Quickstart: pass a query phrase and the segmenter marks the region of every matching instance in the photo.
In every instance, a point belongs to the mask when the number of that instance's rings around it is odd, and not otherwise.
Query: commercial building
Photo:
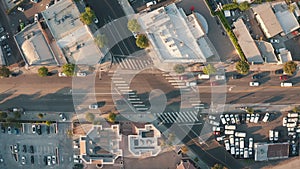
[[[195,165],[193,164],[194,163],[189,160],[181,160],[180,164],[178,165],[176,169],[196,169]]]
[[[195,13],[188,16],[184,13],[183,9],[179,8],[174,4],[170,4],[170,5],[163,7],[157,9],[146,14],[142,14],[138,19],[138,21],[143,29],[146,33],[161,63],[178,63],[201,62],[206,62],[206,59],[214,55],[210,45],[205,34],[204,24]]]
[[[146,124],[142,126],[144,127],[139,127],[136,125],[133,126],[133,133],[132,135],[128,135],[128,148],[130,153],[135,156],[144,156],[142,157],[149,156],[154,156],[158,155],[161,150],[161,148],[159,144],[159,140],[158,140],[161,136],[161,135],[160,131],[155,128],[152,124]]]
[[[94,41],[93,36],[90,31],[89,28],[80,21],[80,13],[76,5],[72,0],[66,0],[58,2],[41,13],[47,25],[61,52],[68,61],[72,63],[83,64],[87,64],[92,65],[97,64],[102,57],[102,53],[97,46]]]
[[[254,143],[254,150],[255,154],[254,155],[255,161],[265,161],[272,160],[283,159],[288,158],[289,154],[289,143],[287,142],[283,143]]]
[[[247,28],[242,19],[238,19],[237,21],[233,23],[234,27],[233,31],[238,40],[238,42],[245,56],[249,63],[254,63],[259,64],[264,62],[262,58],[261,54],[255,42],[251,36]]]
[[[79,141],[80,147],[80,156],[83,161],[88,164],[95,164],[99,165],[110,164],[114,164],[115,160],[119,157],[122,156],[122,151],[120,147],[119,147],[121,140],[119,125],[113,125],[107,128],[105,128],[100,125],[94,125],[90,131],[84,136],[81,136]]]

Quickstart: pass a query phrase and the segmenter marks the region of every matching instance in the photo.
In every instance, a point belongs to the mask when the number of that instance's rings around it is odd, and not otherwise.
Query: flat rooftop
[[[265,62],[268,63],[278,63],[278,60],[274,52],[274,49],[271,43],[263,41],[256,41],[256,43],[262,55],[265,59]]]
[[[261,27],[264,33],[267,38],[270,38],[282,32],[283,30],[274,13],[270,3],[267,2],[267,3],[260,4],[252,7],[252,9],[254,13],[256,16],[256,18],[261,25]]]
[[[43,34],[41,26],[38,24],[41,24],[36,22],[32,24],[25,27],[22,31],[15,35],[15,39],[22,54],[24,58],[29,65],[50,65],[57,64],[56,59],[55,61],[54,55]]]
[[[56,40],[60,39],[79,28],[83,26],[83,24],[80,20],[80,13],[78,9],[74,3],[70,0],[63,0],[65,1],[60,1],[55,4],[51,6],[46,10],[42,12],[43,17],[45,20],[53,36]]]
[[[287,143],[255,143],[254,146],[255,157],[255,161],[266,161],[271,160],[288,158],[289,152],[289,143],[285,142]]]
[[[186,16],[182,8],[178,9],[175,4],[171,4],[167,6],[159,8],[146,14],[141,15],[138,20],[144,30],[146,30],[149,39],[158,55],[161,62],[206,62],[206,58],[212,56],[212,52],[203,52],[203,50],[211,50],[206,48],[202,49],[197,40],[205,35],[204,31],[200,22],[197,16],[193,15]]]
[[[238,19],[237,21],[233,23],[234,27],[233,31],[237,38],[240,46],[248,61],[248,62],[252,63],[262,63],[264,62],[261,55],[259,50],[255,42],[251,36],[247,28],[242,19]]]

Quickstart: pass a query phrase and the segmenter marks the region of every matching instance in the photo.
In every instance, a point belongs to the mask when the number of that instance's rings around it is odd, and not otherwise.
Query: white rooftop
[[[149,156],[154,156],[158,155],[161,150],[161,148],[159,145],[158,138],[162,137],[161,136],[160,132],[151,124],[149,125],[145,125],[145,128],[138,128],[138,132],[137,135],[129,135],[128,138],[128,147],[130,152],[135,156],[142,156],[140,155]]]
[[[285,34],[291,33],[293,31],[299,28],[299,24],[296,18],[293,13],[289,11],[287,4],[284,2],[276,2],[278,3],[273,3],[273,8],[275,12],[275,14],[281,26],[282,27]]]
[[[205,55],[203,51],[197,42],[197,39],[205,35],[205,34],[200,23],[194,15],[186,16],[183,10],[177,8],[175,4],[171,4],[167,6],[159,8],[155,10],[140,16],[138,20],[142,27],[146,32],[150,41],[154,47],[159,57],[162,62],[206,62],[206,58],[210,57],[212,55]]]
[[[282,49],[279,49],[279,55],[278,53],[279,61],[281,64],[285,63],[289,61],[293,61],[292,60],[291,52],[284,48],[280,48]]]
[[[33,23],[33,24],[26,26],[22,31],[15,35],[15,39],[22,54],[29,65],[38,65],[42,64],[46,65],[57,64],[52,51],[41,30],[41,27],[39,27],[38,23]]]
[[[237,21],[233,23],[234,27],[233,31],[237,38],[240,46],[248,61],[248,62],[253,63],[251,62],[258,63],[263,63],[263,60],[259,50],[255,42],[251,36],[247,28],[242,19],[238,19]]]

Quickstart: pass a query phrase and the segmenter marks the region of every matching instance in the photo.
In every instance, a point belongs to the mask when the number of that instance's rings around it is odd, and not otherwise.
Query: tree
[[[246,1],[239,4],[239,9],[242,11],[248,10],[250,7],[249,3]]]
[[[248,107],[247,109],[246,107],[246,112],[250,114],[253,114],[254,113],[254,109],[250,107]]]
[[[136,45],[141,48],[147,48],[149,45],[149,41],[145,34],[139,34],[137,37],[136,41]]]
[[[173,68],[176,73],[180,74],[185,72],[185,67],[183,65],[179,64],[178,64],[173,67],[175,68]]]
[[[209,64],[203,68],[203,72],[208,75],[215,74],[216,73],[216,69],[213,65]]]
[[[98,34],[95,38],[95,41],[97,45],[101,48],[103,48],[105,45],[107,41],[107,39],[105,35]]]
[[[6,66],[2,66],[0,69],[0,77],[9,77],[11,73],[11,72]]]
[[[236,66],[237,71],[242,74],[247,74],[249,72],[250,66],[246,61],[241,60],[237,62],[235,68]]]
[[[128,30],[130,30],[132,32],[139,32],[141,27],[140,26],[137,21],[136,19],[132,19],[128,21],[127,26]]]
[[[85,10],[85,12],[81,13],[80,18],[80,19],[84,24],[89,25],[92,23],[94,18],[96,17],[94,12],[93,9],[92,11],[90,7],[86,7]]]
[[[300,112],[300,107],[297,106],[293,108],[292,111],[295,113]]]
[[[15,119],[19,119],[21,117],[21,113],[18,111],[14,112],[13,111],[14,117]]]
[[[292,61],[289,61],[285,63],[283,69],[285,73],[289,75],[293,75],[295,72],[297,68],[297,64],[296,63]]]
[[[213,169],[227,169],[227,167],[226,167],[221,164],[216,164],[212,167],[210,168]]]
[[[91,113],[87,113],[85,117],[87,121],[92,122],[94,121],[95,117],[95,115]]]
[[[50,121],[46,121],[46,125],[49,126],[51,125],[51,122]]]
[[[225,4],[221,7],[223,7],[223,10],[233,10],[238,8],[240,6],[236,3],[228,3],[230,4]]]
[[[8,116],[6,112],[0,112],[0,119],[8,118],[6,117]]]
[[[75,68],[75,64],[66,64],[64,65],[63,66],[63,71],[62,72],[68,76],[73,76],[74,74]]]
[[[107,119],[108,122],[114,123],[116,118],[116,114],[112,112],[110,112]]]
[[[184,146],[181,147],[181,150],[183,154],[185,154],[189,151],[188,147],[184,145]]]
[[[66,131],[66,135],[70,138],[72,138],[73,134],[73,131],[71,129],[67,129]]]
[[[294,12],[296,8],[295,5],[291,4],[289,4],[288,8],[291,13],[293,13]]]
[[[41,113],[40,113],[36,116],[40,119],[44,118],[43,117],[43,114]]]
[[[38,75],[42,77],[44,77],[48,75],[48,68],[47,68],[44,66],[38,69]]]

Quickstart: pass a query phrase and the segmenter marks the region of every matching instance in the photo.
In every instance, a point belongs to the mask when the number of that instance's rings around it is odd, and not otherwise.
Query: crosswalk
[[[128,84],[122,77],[118,76],[114,76],[113,78],[112,76],[112,81],[114,85],[116,90],[121,94],[123,95],[127,95],[129,96],[125,98],[123,98],[127,100],[127,102],[131,104],[135,110],[140,111],[144,111],[148,110],[148,109],[144,103],[137,94],[135,90],[134,92],[128,85]]]
[[[165,124],[178,123],[190,123],[199,122],[200,120],[197,112],[195,111],[188,111],[186,112],[170,112],[158,113],[154,113],[154,114],[161,122]]]
[[[113,59],[113,64],[117,64],[120,65],[121,68],[127,70],[141,70],[149,66],[149,65],[153,65],[152,61],[148,58],[139,59],[137,58],[130,58],[114,56]]]

